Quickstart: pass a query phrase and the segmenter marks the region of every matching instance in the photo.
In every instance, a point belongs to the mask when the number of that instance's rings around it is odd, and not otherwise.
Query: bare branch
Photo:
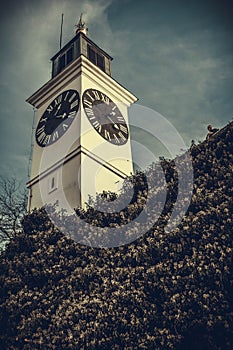
[[[27,202],[27,196],[26,189],[22,189],[22,185],[15,177],[9,178],[5,178],[0,175],[0,250],[4,243],[5,243],[15,236],[22,228],[21,221],[23,217],[26,212]]]

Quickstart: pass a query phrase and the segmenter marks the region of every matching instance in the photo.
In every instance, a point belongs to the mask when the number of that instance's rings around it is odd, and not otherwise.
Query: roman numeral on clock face
[[[54,101],[54,105],[55,107],[61,103],[62,99],[62,95],[59,95]]]
[[[38,137],[38,141],[41,143],[39,144],[45,146],[50,143],[51,135],[48,135],[44,133],[42,134],[39,136]]]
[[[115,142],[119,144],[120,142],[119,138],[115,135],[117,134],[113,134],[113,135]]]
[[[95,121],[92,123],[95,128],[98,128],[100,125],[101,124],[97,121]]]
[[[92,108],[92,102],[89,100],[85,98],[83,104],[84,102],[84,108],[86,107],[89,108],[87,107]]]
[[[46,135],[46,137],[44,141],[45,144],[48,144],[50,142],[51,136],[52,135]]]
[[[69,91],[67,92],[66,92],[64,97],[64,101],[66,101],[70,93]]]
[[[43,133],[38,136],[38,140],[40,143],[44,143],[43,142],[47,135],[44,133]]]
[[[53,110],[53,106],[51,104],[47,109],[47,110],[50,114]]]
[[[87,108],[89,107],[85,108],[85,111],[88,116],[94,116],[94,113],[92,108]]]
[[[98,121],[94,121],[92,124],[99,133],[101,133],[102,127],[102,126]]]
[[[41,124],[47,121],[47,117],[42,118],[44,117],[42,117],[39,122],[39,124]]]
[[[74,118],[77,112],[75,111],[73,111],[69,113],[68,117],[70,118]]]
[[[74,92],[69,99],[69,102],[72,102],[76,95]]]
[[[54,141],[59,138],[59,134],[57,130],[53,133],[52,138],[53,142]]]
[[[43,125],[43,126],[39,128],[36,130],[36,134],[39,135],[44,132],[45,128],[45,125]]]
[[[118,114],[117,118],[119,122],[125,122],[125,121],[123,117],[124,116],[119,115]]]
[[[104,131],[104,135],[105,139],[111,140],[110,134],[108,130],[107,132],[106,128]]]
[[[92,102],[93,101],[96,99],[90,94],[89,90],[86,94]],[[93,91],[92,92],[93,94]]]
[[[122,132],[126,134],[128,134],[128,130],[127,127],[121,124],[119,124],[119,127]]]
[[[118,136],[120,136],[120,137],[124,142],[126,139],[126,137],[120,132],[119,131]]]
[[[99,91],[94,90],[92,91],[94,96],[94,100],[100,100],[100,96],[98,92]]]
[[[77,100],[76,100],[71,104],[70,108],[72,109],[78,105],[79,101]]]
[[[101,94],[101,100],[107,104],[109,105],[110,101],[110,100],[107,96],[102,93]]]

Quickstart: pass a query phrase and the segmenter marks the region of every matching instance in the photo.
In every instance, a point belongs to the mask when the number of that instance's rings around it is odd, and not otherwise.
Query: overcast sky
[[[205,139],[207,124],[222,127],[233,117],[233,66],[233,41],[232,0],[197,0],[192,2],[185,0],[159,0],[149,1],[127,0],[103,0],[95,1],[63,0],[41,1],[23,0],[17,3],[8,0],[1,8],[0,21],[1,56],[0,107],[1,135],[0,139],[1,159],[1,174],[5,176],[14,175],[23,180],[27,181],[27,170],[30,151],[33,110],[25,101],[30,95],[51,78],[50,58],[59,50],[59,39],[61,15],[64,12],[63,45],[74,36],[74,26],[82,11],[88,25],[90,38],[114,58],[112,65],[113,77],[137,96],[140,104],[158,111],[174,125],[188,146],[193,138],[196,141]]]

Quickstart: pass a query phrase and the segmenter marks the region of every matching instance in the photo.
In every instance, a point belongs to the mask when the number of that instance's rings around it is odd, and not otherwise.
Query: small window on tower
[[[94,50],[88,45],[88,56],[89,60],[95,64],[96,64],[96,54]]]
[[[97,53],[97,66],[104,71],[105,70],[104,61],[104,57],[101,55]]]
[[[64,70],[65,65],[65,55],[64,53],[61,57],[60,55],[59,62],[59,71],[60,73],[63,68]]]
[[[51,189],[54,189],[55,185],[55,179],[56,178],[52,177],[51,185]]]
[[[105,71],[104,56],[99,53],[93,48],[89,45],[88,44],[88,49],[87,53],[88,59],[102,70]]]
[[[54,191],[58,188],[58,178],[57,174],[53,174],[53,175],[49,177],[48,182],[48,193],[50,193]]]
[[[73,59],[73,47],[71,47],[67,52],[67,62],[65,63],[69,64]]]

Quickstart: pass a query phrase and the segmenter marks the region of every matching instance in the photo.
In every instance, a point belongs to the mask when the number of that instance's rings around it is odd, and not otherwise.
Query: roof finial
[[[85,20],[84,22],[82,18],[83,14],[81,13],[79,21],[75,26],[76,28],[76,34],[77,34],[81,32],[85,34],[86,36],[88,33],[88,28],[86,26]]]

